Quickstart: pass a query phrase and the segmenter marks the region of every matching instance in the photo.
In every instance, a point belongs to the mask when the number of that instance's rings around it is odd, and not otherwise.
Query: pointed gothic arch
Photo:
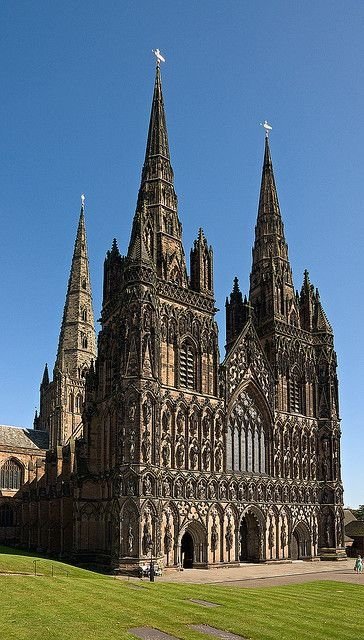
[[[265,555],[266,551],[264,538],[266,525],[265,519],[260,509],[254,505],[251,505],[245,509],[241,516],[239,524],[239,560],[242,562],[257,562],[265,559]]]
[[[185,569],[201,566],[205,566],[207,563],[207,551],[208,545],[206,528],[198,520],[193,520],[183,527],[180,533],[178,542],[180,563]]]
[[[238,387],[229,403],[228,418],[227,453],[227,468],[233,471],[263,473],[269,473],[271,469],[272,441],[272,419],[267,402],[260,390],[252,381]]]
[[[14,457],[10,457],[3,463],[0,469],[0,489],[8,490],[13,491],[20,489],[20,488],[24,482],[24,466],[18,459]]]

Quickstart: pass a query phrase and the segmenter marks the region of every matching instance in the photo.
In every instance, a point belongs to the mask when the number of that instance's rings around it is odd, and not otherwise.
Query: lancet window
[[[186,341],[181,345],[180,354],[180,365],[179,370],[180,386],[190,389],[196,389],[196,356],[194,347],[190,341]]]
[[[303,413],[302,391],[302,386],[300,378],[299,373],[295,368],[290,374],[289,383],[289,411],[296,413]]]
[[[268,445],[263,416],[256,404],[254,399],[247,391],[243,391],[239,396],[235,403],[229,419],[229,428],[227,444],[227,464],[229,470],[245,472],[264,473],[268,473]]]

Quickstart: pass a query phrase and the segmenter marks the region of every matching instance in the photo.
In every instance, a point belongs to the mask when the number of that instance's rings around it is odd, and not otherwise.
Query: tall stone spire
[[[288,248],[284,234],[284,227],[280,211],[269,144],[269,139],[266,134],[260,194],[259,200],[257,222],[255,229],[255,241],[252,254],[252,269],[250,279],[250,302],[254,307],[259,321],[263,322],[270,319],[273,315],[287,318],[295,299],[291,269],[288,256]]]
[[[171,281],[187,288],[187,277],[185,257],[182,245],[182,230],[177,211],[177,198],[174,188],[174,175],[170,160],[170,156],[161,80],[160,66],[157,64],[144,164],[142,171],[141,182],[128,252],[128,257],[132,260],[136,260],[151,264],[156,269],[157,275],[167,281]]]
[[[155,156],[162,156],[170,161],[170,157],[166,121],[161,82],[160,66],[157,65],[152,105],[147,142],[145,158],[145,164],[147,164],[149,159]]]
[[[84,198],[82,198],[80,215],[74,249],[62,322],[59,339],[55,368],[63,373],[67,373],[73,378],[79,378],[84,376],[84,369],[89,367],[90,361],[96,358],[96,342],[90,278],[86,239],[84,208]]]
[[[85,387],[85,376],[96,356],[96,340],[87,249],[84,210],[84,195],[80,201],[82,202],[69,279],[60,333],[56,360],[53,372],[53,379],[49,382],[48,371],[46,367],[40,390],[40,414],[37,421],[38,428],[48,431],[50,436],[50,446],[63,445],[72,437],[76,437],[82,435],[82,416]]]

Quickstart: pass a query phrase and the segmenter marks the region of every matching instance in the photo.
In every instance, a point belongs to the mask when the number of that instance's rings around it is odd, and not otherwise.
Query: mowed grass
[[[131,639],[128,629],[137,626],[154,627],[183,640],[207,640],[208,636],[192,631],[187,624],[204,624],[230,631],[253,640],[364,640],[364,588],[360,585],[324,581],[284,587],[251,589],[202,585],[192,585],[124,581],[73,567],[56,561],[38,558],[37,570],[44,575],[0,575],[0,637],[9,640],[65,640],[116,640]],[[11,550],[0,547],[0,572],[20,571],[34,573],[33,554],[20,555]],[[218,603],[219,607],[208,609],[189,602],[190,597]]]

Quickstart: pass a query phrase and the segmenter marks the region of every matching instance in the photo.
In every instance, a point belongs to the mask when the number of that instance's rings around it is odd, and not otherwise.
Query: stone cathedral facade
[[[236,278],[226,305],[226,356],[220,362],[213,284],[213,252],[200,228],[191,252],[188,276],[169,149],[159,66],[157,67],[145,158],[127,255],[121,255],[115,240],[105,259],[101,326],[96,357],[83,211],[79,225],[53,382],[45,371],[41,388],[41,407],[36,427],[50,433],[51,447],[47,453],[44,475],[22,487],[18,534],[23,544],[70,557],[79,562],[98,563],[116,570],[131,570],[152,556],[168,567],[193,567],[295,559],[337,559],[345,556],[343,530],[343,496],[340,472],[340,430],[336,360],[332,331],[318,294],[305,271],[300,294],[294,288],[275,183],[268,136],[266,141],[248,297],[243,297]]]

